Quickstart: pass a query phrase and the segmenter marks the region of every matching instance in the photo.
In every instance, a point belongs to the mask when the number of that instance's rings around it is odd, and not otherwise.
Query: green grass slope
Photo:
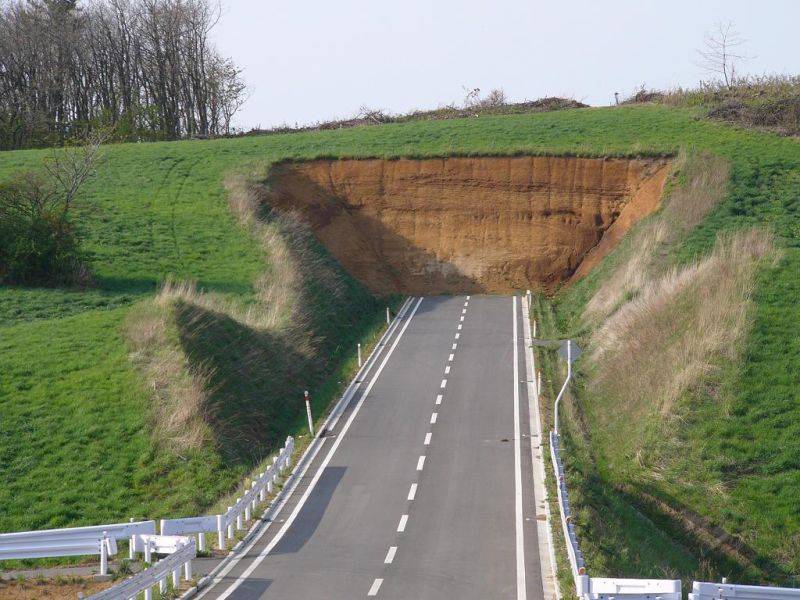
[[[659,498],[679,497],[692,511],[735,536],[746,535],[751,552],[764,563],[748,576],[777,578],[797,567],[786,538],[798,543],[798,515],[791,502],[800,496],[797,375],[800,370],[800,317],[796,301],[800,276],[799,198],[800,146],[795,140],[741,130],[697,118],[696,112],[649,105],[387,125],[332,131],[219,140],[110,146],[77,211],[97,286],[87,291],[0,288],[0,499],[0,531],[196,512],[214,504],[259,459],[242,451],[230,456],[212,444],[185,454],[161,452],[153,442],[150,389],[132,360],[124,332],[128,318],[151,301],[164,279],[195,280],[199,288],[241,304],[256,302],[255,280],[270,267],[270,254],[236,222],[228,207],[223,181],[230,171],[288,158],[510,154],[629,155],[678,153],[681,148],[715,153],[731,163],[731,187],[725,198],[676,250],[676,262],[709,252],[719,231],[757,223],[773,227],[784,253],[779,265],[759,276],[752,327],[740,367],[730,369],[731,410],[724,417],[711,399],[699,400],[684,433],[688,443],[702,443],[694,466],[730,479],[729,499],[713,503],[665,483]],[[680,533],[663,514],[624,494],[623,474],[592,472],[593,481],[609,485],[576,491],[580,498],[603,508],[610,544],[583,522],[583,534],[592,539],[590,561],[615,575],[691,574],[705,561],[719,561],[702,544]],[[380,306],[351,281],[346,296],[331,309],[324,295],[310,293],[323,317],[317,325],[331,360],[314,378],[312,390],[321,403],[332,396],[355,341],[375,327]],[[243,386],[237,376],[238,360],[214,350],[219,339],[240,350],[254,335],[217,314],[185,313],[187,319],[207,319],[197,335],[182,336],[177,312],[170,334],[198,364],[212,364],[221,374],[226,399],[242,396],[255,403],[282,371]],[[576,319],[589,295],[584,286],[558,296],[553,329],[581,328]],[[29,151],[0,154],[0,178],[37,163],[46,152]],[[294,413],[279,429],[300,427],[301,415]],[[656,540],[671,551],[663,553],[646,549]],[[590,497],[597,490],[609,489],[604,498]],[[294,379],[282,390],[301,388]],[[654,565],[649,573],[638,568],[641,564]],[[625,527],[634,518],[640,527]]]

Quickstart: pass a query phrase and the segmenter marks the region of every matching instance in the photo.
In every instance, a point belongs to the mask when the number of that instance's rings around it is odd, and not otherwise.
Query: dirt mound
[[[374,294],[424,294],[478,292],[502,293],[529,288],[552,288],[560,283],[585,274],[612,248],[635,221],[657,208],[668,169],[667,159],[594,159],[563,157],[478,157],[413,160],[325,160],[279,163],[272,168],[268,182],[271,192],[269,203],[278,210],[297,210],[310,224],[318,238],[352,275],[365,283]]]

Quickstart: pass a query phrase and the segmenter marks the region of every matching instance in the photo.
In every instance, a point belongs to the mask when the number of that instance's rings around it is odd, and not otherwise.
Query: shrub
[[[26,172],[0,185],[0,284],[42,285],[70,285],[83,283],[86,279],[77,233],[69,219],[68,207],[54,185],[41,174],[34,172]]]

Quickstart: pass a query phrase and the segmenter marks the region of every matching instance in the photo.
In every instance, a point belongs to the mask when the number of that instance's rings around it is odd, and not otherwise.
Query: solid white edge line
[[[394,558],[397,551],[397,546],[390,546],[383,564],[392,564]]]
[[[405,514],[403,515],[402,515],[400,520],[398,524],[397,531],[399,533],[404,533],[409,518],[409,514]]]
[[[370,596],[377,596],[379,590],[384,580],[380,578],[376,578],[373,583],[367,595]]]
[[[225,600],[241,585],[280,541],[294,521],[316,485],[318,481],[356,417],[373,387],[421,304],[424,297],[420,297],[411,313],[380,364],[377,370],[330,449],[326,457],[320,465],[300,500],[277,534],[252,562],[250,566],[219,596],[218,600]],[[257,537],[248,549],[248,552],[258,539]]]
[[[526,600],[527,596],[524,549],[523,493],[522,488],[521,457],[521,440],[519,380],[517,299],[514,295],[512,304],[513,312],[513,388],[514,410],[514,428],[515,442],[514,446],[515,516],[516,549],[517,587],[517,600]]]
[[[412,502],[415,498],[418,484],[416,483],[412,483],[410,487],[408,497],[407,495],[407,500]]]
[[[419,457],[417,465],[417,471],[421,471],[423,470],[426,457],[427,456],[423,455]]]
[[[534,489],[534,502],[544,507],[545,520],[537,520],[537,533],[544,598],[562,599],[556,572],[556,561],[552,530],[552,520],[547,489],[545,485],[546,475],[539,393],[536,382],[536,366],[531,345],[532,333],[530,318],[530,306],[525,296],[521,299],[526,361],[527,389],[529,404],[531,439],[531,453]],[[533,439],[538,439],[538,443],[534,445]],[[536,456],[535,446],[540,450]]]

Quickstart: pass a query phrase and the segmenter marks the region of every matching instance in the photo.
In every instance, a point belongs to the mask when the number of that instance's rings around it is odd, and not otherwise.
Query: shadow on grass
[[[711,523],[675,496],[660,490],[653,490],[646,486],[635,486],[628,489],[615,487],[614,492],[626,502],[641,511],[664,532],[687,547],[702,561],[711,563],[718,572],[717,578],[727,577],[740,583],[762,584],[766,582],[774,584],[793,586],[797,584],[796,577],[777,562],[761,554],[738,537],[733,536],[720,527]]]
[[[267,331],[253,329],[224,314],[179,301],[175,308],[175,317],[183,350],[194,368],[210,373],[210,381],[204,413],[217,441],[219,450],[225,461],[231,464],[255,464],[281,444],[301,408],[300,398],[304,387],[316,381],[319,376],[313,362],[293,349],[286,339]]]

